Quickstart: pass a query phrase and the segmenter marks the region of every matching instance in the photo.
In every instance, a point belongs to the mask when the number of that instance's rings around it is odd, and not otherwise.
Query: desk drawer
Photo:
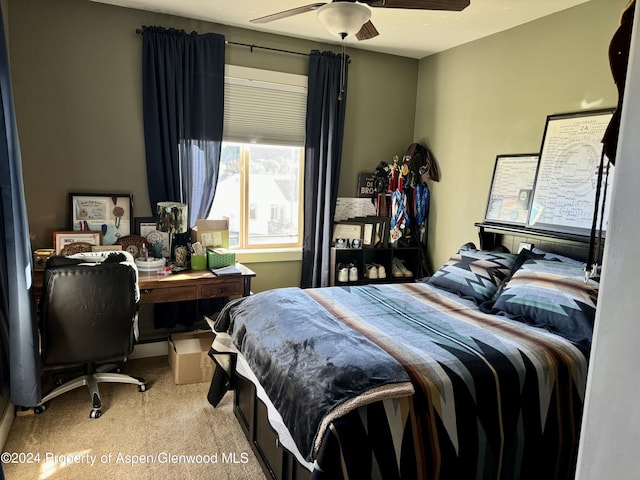
[[[232,282],[228,281],[217,283],[204,284],[200,286],[200,298],[211,298],[241,295],[243,291],[242,284],[242,280],[240,280]]]
[[[144,304],[147,303],[157,303],[181,301],[195,300],[198,298],[196,285],[186,286],[166,288],[141,289],[141,296],[140,303]]]

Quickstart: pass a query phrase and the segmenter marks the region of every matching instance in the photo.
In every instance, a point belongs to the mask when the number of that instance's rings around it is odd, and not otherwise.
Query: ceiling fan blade
[[[265,23],[299,14],[304,13],[310,11],[316,10],[326,3],[314,3],[308,5],[294,8],[283,11],[254,19],[250,20],[250,23]]]
[[[355,35],[357,39],[361,41],[373,38],[379,35],[379,33],[371,21],[367,21]]]
[[[461,11],[470,5],[470,0],[358,0],[372,7],[397,8],[406,9],[433,10]]]

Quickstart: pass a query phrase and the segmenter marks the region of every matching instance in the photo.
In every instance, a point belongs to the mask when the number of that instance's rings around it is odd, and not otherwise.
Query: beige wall
[[[617,95],[608,64],[608,43],[618,25],[619,15],[627,0],[593,0],[585,4],[522,26],[421,60],[419,69],[417,109],[414,138],[430,146],[437,158],[442,180],[432,186],[432,208],[430,218],[429,242],[433,264],[436,268],[444,262],[463,244],[469,241],[479,242],[474,222],[482,221],[496,154],[539,152],[547,115],[615,106]]]
[[[25,190],[33,248],[50,246],[52,231],[67,229],[67,194],[71,191],[102,192],[132,192],[134,197],[134,216],[151,216],[146,180],[141,99],[141,38],[134,31],[143,25],[158,25],[200,32],[224,33],[226,40],[308,53],[312,49],[339,51],[339,46],[303,41],[289,37],[270,35],[198,21],[95,3],[85,0],[9,0],[12,76],[22,153]],[[373,171],[377,163],[405,150],[413,137],[418,60],[348,49],[351,58],[340,196],[355,196],[357,171]],[[227,46],[227,63],[306,74],[307,57],[232,46]],[[255,265],[258,276],[254,284],[255,290],[299,284],[300,262],[286,262],[274,265],[264,264]]]

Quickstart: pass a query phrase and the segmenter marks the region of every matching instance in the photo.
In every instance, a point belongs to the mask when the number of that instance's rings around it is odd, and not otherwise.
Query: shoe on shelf
[[[395,278],[403,277],[404,276],[402,271],[399,267],[397,263],[395,257],[392,262],[392,276]]]
[[[404,266],[403,260],[394,257],[392,263],[392,275],[397,278],[402,277],[412,277],[413,273]]]
[[[348,275],[348,268],[343,264],[339,264],[337,268],[338,272],[338,282],[347,282],[349,278]]]
[[[379,265],[377,266],[378,272],[378,278],[381,279],[385,279],[386,277],[386,270],[384,266],[383,265]]]
[[[365,267],[365,275],[367,278],[371,280],[380,278],[379,277],[379,268],[377,265],[373,264],[367,264]]]
[[[358,281],[358,268],[354,264],[350,264],[349,268],[348,279],[349,281],[353,282]]]

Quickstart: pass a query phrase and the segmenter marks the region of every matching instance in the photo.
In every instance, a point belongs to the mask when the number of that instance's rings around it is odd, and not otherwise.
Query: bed
[[[464,247],[432,276],[416,282],[305,289],[289,288],[269,290],[228,303],[215,322],[216,338],[209,355],[217,363],[208,398],[214,407],[229,388],[235,390],[234,411],[267,475],[276,479],[571,479],[574,474],[598,288],[597,278],[584,279],[584,266],[565,257],[523,250],[519,255]]]

